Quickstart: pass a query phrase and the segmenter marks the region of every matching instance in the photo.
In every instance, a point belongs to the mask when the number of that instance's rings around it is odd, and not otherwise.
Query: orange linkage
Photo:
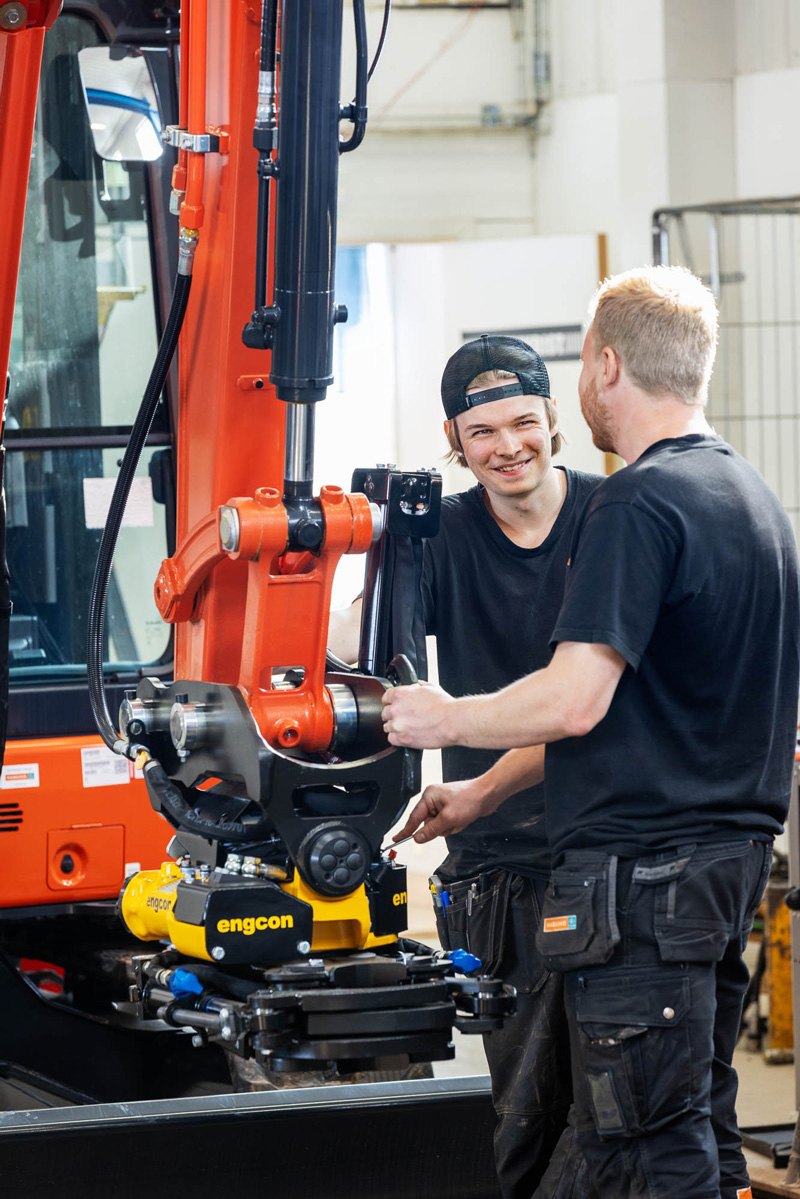
[[[162,564],[155,589],[161,616],[176,624],[175,677],[240,687],[265,739],[276,748],[298,747],[311,752],[329,747],[334,719],[324,677],[331,588],[340,554],[366,551],[372,538],[372,518],[365,495],[346,496],[340,488],[322,488],[319,500],[325,520],[325,540],[317,556],[287,552],[288,517],[278,489],[283,476],[285,407],[276,397],[263,352],[244,346],[241,335],[252,287],[257,207],[257,155],[251,142],[258,88],[260,23],[255,7],[223,0],[185,0],[182,5],[181,124],[191,135],[213,131],[220,135],[220,154],[186,153],[186,193],[179,218],[183,229],[205,228],[195,261],[193,292],[180,342],[178,456],[177,552]],[[239,527],[236,549],[223,550],[219,530],[222,507],[235,509]],[[273,687],[273,671],[291,666],[304,668],[302,684],[295,688]],[[228,37],[205,43],[206,29],[228,29]],[[273,285],[271,254],[267,294]]]
[[[201,587],[215,565],[227,557],[247,563],[248,572],[241,657],[238,684],[266,741],[279,748],[298,748],[310,751],[327,749],[333,737],[333,714],[325,683],[327,621],[333,577],[342,553],[365,553],[372,539],[372,517],[367,499],[363,494],[347,495],[337,486],[322,487],[319,500],[325,523],[325,539],[319,556],[285,554],[289,520],[279,492],[273,488],[259,488],[253,498],[233,498],[225,505],[238,513],[239,531],[236,549],[225,552],[220,545],[218,510],[197,524],[174,557],[163,562],[155,588],[156,602],[164,619],[175,623],[199,618],[203,604],[197,602]],[[287,667],[303,667],[303,682],[296,688],[274,687],[273,673]]]

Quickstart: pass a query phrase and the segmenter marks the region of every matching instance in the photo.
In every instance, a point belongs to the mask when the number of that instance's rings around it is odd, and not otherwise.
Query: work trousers
[[[539,1184],[562,1132],[572,1144],[573,1130],[566,1125],[571,1099],[571,1074],[569,1062],[569,1035],[564,1005],[563,976],[546,971],[535,948],[533,934],[540,917],[545,881],[521,877],[503,870],[495,870],[467,879],[446,883],[451,905],[436,913],[441,942],[446,949],[465,948],[482,960],[482,972],[493,974],[517,989],[517,1012],[501,1029],[483,1037],[492,1083],[493,1103],[498,1119],[494,1140],[495,1164],[503,1199],[530,1199]],[[546,1199],[578,1199],[569,1181],[578,1163],[577,1155],[563,1154],[569,1164]]]
[[[679,845],[660,854],[616,863],[616,907],[610,906],[611,939],[620,938],[606,964],[580,966],[566,972],[566,987],[578,1140],[598,1195],[606,1199],[732,1199],[751,1194],[735,1113],[737,1077],[731,1064],[749,975],[741,956],[770,871],[771,845],[742,839],[724,844]],[[563,869],[591,874],[586,853],[568,854]]]

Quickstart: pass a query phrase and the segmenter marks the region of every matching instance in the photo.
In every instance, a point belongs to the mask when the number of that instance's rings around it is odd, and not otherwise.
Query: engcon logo
[[[172,899],[151,895],[146,899],[146,906],[156,911],[165,911],[170,909],[172,905]]]
[[[224,919],[218,920],[217,929],[218,933],[239,932],[249,936],[256,931],[276,930],[293,927],[293,915],[278,915]]]

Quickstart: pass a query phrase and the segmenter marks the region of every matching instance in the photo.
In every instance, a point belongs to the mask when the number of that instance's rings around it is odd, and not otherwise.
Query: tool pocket
[[[615,855],[596,854],[568,855],[564,864],[553,871],[545,893],[541,920],[536,933],[536,946],[544,965],[551,971],[567,971],[607,962],[620,939],[616,915],[616,893],[617,859]]]
[[[481,960],[481,973],[493,974],[497,971],[503,954],[505,941],[509,890],[513,876],[499,869],[449,884],[447,888],[449,903],[435,910],[437,929],[442,947],[448,951],[464,949]]]
[[[662,1127],[691,1107],[693,1067],[689,1031],[690,980],[686,977],[663,978],[663,968],[657,967],[655,973],[614,971],[608,978],[590,977],[587,988],[574,990],[578,1065],[587,1086],[596,1133],[604,1139],[640,1135]]]
[[[633,875],[633,884],[656,887],[654,907],[654,932],[661,959],[668,962],[716,962],[722,959],[734,929],[738,927],[742,918],[742,885],[746,859],[751,853],[750,841],[710,846],[681,846],[676,849],[676,856],[668,862],[647,860],[637,862]]]

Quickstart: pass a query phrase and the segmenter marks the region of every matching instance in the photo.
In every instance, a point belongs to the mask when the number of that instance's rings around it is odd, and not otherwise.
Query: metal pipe
[[[708,225],[709,263],[710,283],[711,291],[718,304],[721,297],[721,276],[718,219],[717,215],[710,215]]]
[[[306,404],[286,403],[284,478],[286,483],[297,484],[313,484],[313,479],[315,430],[315,410],[313,405]]]
[[[385,562],[387,537],[383,534],[371,547],[367,555],[359,643],[358,669],[367,674],[375,674],[377,661],[385,572]]]
[[[189,80],[188,76],[189,58],[189,34],[191,18],[191,5],[189,0],[184,0],[181,13],[179,51],[179,114],[178,119],[180,128],[188,129],[189,93]],[[181,205],[185,199],[188,165],[188,152],[183,148],[179,148],[178,159],[172,173],[172,191],[170,201],[170,210],[173,215],[179,215]]]
[[[669,237],[666,217],[661,213],[655,213],[653,221],[652,231],[653,259],[654,265],[669,265]]]

